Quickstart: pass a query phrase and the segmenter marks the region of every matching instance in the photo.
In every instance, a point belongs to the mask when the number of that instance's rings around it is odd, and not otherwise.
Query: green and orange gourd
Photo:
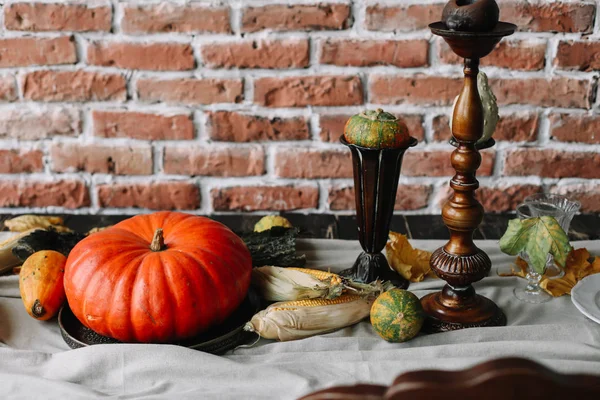
[[[376,299],[371,308],[370,317],[371,324],[376,332],[384,339],[390,342],[404,342],[413,338],[418,334],[423,324],[425,316],[424,312],[418,297],[409,291],[398,289],[393,289],[382,294]]]
[[[385,149],[408,148],[410,141],[410,135],[407,127],[404,121],[391,114],[380,109],[375,110],[368,110],[356,115],[352,116],[347,122],[344,129],[344,138],[348,143],[367,148],[378,149]]]

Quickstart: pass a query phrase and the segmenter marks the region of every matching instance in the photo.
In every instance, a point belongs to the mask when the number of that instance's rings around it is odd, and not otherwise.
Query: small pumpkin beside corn
[[[393,289],[380,295],[373,304],[370,313],[370,317],[371,323],[376,333],[386,340],[392,342],[404,342],[413,338],[418,334],[424,322],[424,313],[420,301],[417,296],[408,291],[399,289]]]

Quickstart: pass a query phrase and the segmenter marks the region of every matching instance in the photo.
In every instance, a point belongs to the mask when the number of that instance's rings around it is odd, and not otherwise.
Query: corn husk
[[[342,280],[338,275],[321,271],[298,268],[285,268],[273,266],[255,267],[252,272],[252,284],[259,292],[260,296],[269,301],[284,301],[299,300],[317,298],[323,298],[332,299],[338,297],[342,294],[344,287]]]
[[[45,229],[52,228],[58,232],[70,232],[71,230],[64,226],[64,222],[63,218],[55,216],[22,215],[11,219],[4,221],[4,226],[13,232],[24,232],[33,229]]]
[[[418,249],[414,249],[410,244],[406,236],[395,232],[389,232],[389,240],[386,245],[386,256],[391,267],[402,276],[411,282],[419,282],[425,279],[426,277],[437,278],[431,269],[429,263],[432,253]]]
[[[358,294],[364,296],[369,295],[373,295],[377,296],[382,293],[390,290],[396,288],[391,282],[385,281],[381,281],[377,280],[373,282],[369,283],[362,283],[356,282],[349,280],[345,280],[344,283],[345,287],[343,292],[350,294]]]
[[[258,291],[261,297],[269,301],[289,301],[318,298],[333,299],[345,293],[364,295],[375,294],[377,295],[394,287],[391,283],[379,281],[368,283],[357,283],[330,272],[306,268],[289,267],[285,268],[273,266],[265,266],[252,269],[252,284]]]
[[[334,331],[357,323],[369,316],[371,307],[376,297],[345,294],[333,300],[321,299],[316,299],[288,302],[281,302],[275,303],[254,315],[251,320],[244,326],[244,330],[257,333],[262,338],[284,341],[295,340]]]

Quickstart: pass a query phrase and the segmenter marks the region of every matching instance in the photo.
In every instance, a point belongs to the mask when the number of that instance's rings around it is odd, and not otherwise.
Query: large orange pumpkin
[[[243,241],[224,225],[208,218],[175,212],[158,212],[153,214],[136,216],[117,224],[113,227],[90,235],[75,246],[68,257],[64,278],[65,291],[69,305],[74,314],[84,325],[98,333],[126,342],[170,342],[191,337],[223,321],[241,304],[249,289],[252,264],[251,256]]]

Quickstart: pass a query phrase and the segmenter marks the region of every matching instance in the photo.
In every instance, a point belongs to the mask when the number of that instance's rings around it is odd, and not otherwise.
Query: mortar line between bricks
[[[322,212],[327,212],[331,211],[329,204],[329,191],[330,185],[327,180],[317,180],[318,188],[318,209],[324,211]]]
[[[243,2],[237,1],[231,1],[229,6],[230,12],[230,24],[232,31],[234,37],[240,37],[242,25],[242,8]]]
[[[386,65],[387,66],[378,65],[366,67],[346,66],[323,64],[312,65],[307,68],[288,68],[284,69],[252,68],[245,69],[233,68],[220,69],[203,67],[187,70],[133,70],[124,68],[95,65],[73,64],[58,65],[12,67],[0,68],[0,74],[18,74],[25,75],[29,73],[42,71],[63,72],[76,72],[81,71],[93,73],[126,75],[134,73],[145,79],[151,79],[170,80],[191,78],[202,79],[214,78],[231,79],[238,79],[248,77],[258,78],[273,77],[274,73],[278,78],[285,78],[313,76],[330,76],[367,74],[372,75],[384,75],[412,78],[416,76],[429,77],[462,78],[462,66],[451,64],[441,64],[428,67],[418,67],[404,68]],[[505,79],[505,80],[561,77],[579,80],[589,80],[598,74],[594,71],[576,71],[557,69],[551,70],[551,74],[544,70],[532,71],[511,70],[492,66],[482,67],[490,78]]]
[[[254,104],[232,103],[222,103],[189,105],[172,103],[151,103],[138,101],[120,102],[101,101],[79,102],[70,101],[66,102],[55,101],[55,102],[24,101],[0,104],[0,111],[29,109],[42,110],[70,107],[76,109],[86,108],[102,111],[138,111],[165,115],[198,111],[210,112],[215,111],[229,111],[251,113],[258,115],[274,117],[279,116],[303,116],[307,117],[315,113],[329,115],[337,113],[345,114],[360,112],[366,107],[382,104],[367,103],[353,106],[318,106],[296,107],[267,107]],[[588,113],[594,109],[555,107],[547,107],[529,104],[512,104],[504,105],[500,104],[500,114],[516,114],[520,112],[540,112],[548,109],[554,112],[561,113],[583,114]],[[424,114],[428,112],[449,113],[452,109],[451,105],[416,104],[406,103],[404,104],[384,104],[385,108],[395,112],[401,113]]]

